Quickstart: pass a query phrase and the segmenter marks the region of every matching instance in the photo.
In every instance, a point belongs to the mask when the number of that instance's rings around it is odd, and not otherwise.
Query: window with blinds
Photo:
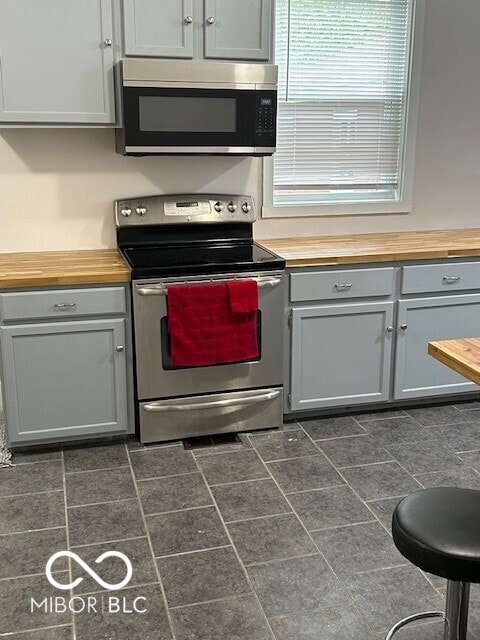
[[[407,107],[413,9],[414,0],[276,0],[276,46],[275,61],[279,68],[277,151],[274,157],[273,184],[273,205],[278,206],[398,200],[401,186]]]

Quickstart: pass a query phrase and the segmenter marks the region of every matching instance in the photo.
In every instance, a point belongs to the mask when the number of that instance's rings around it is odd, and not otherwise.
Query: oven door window
[[[162,368],[167,371],[183,369],[190,369],[194,367],[180,367],[172,364],[171,359],[171,355],[170,336],[168,330],[168,325],[167,316],[162,317],[160,322],[161,330],[161,348]],[[242,363],[249,362],[257,362],[261,360],[262,356],[262,334],[261,330],[262,324],[261,312],[260,309],[257,313],[257,337],[259,349],[259,357],[252,360],[242,361]],[[227,366],[240,363],[240,361],[233,363],[224,363],[213,365],[205,365],[209,367],[218,366]]]
[[[125,138],[127,146],[222,146],[255,146],[255,90],[190,89],[126,87],[123,89]]]

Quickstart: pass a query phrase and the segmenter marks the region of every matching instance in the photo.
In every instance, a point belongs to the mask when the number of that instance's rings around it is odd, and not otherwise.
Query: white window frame
[[[361,202],[354,202],[332,203],[305,205],[291,205],[273,206],[273,181],[274,161],[273,157],[265,158],[263,162],[263,195],[262,218],[279,218],[364,215],[395,214],[406,214],[412,212],[415,150],[419,103],[424,26],[425,18],[425,0],[415,0],[412,19],[412,34],[409,60],[408,91],[402,150],[400,189],[398,200],[365,200]]]

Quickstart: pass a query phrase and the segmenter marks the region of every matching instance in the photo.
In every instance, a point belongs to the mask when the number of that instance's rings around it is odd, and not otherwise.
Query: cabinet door
[[[398,303],[398,313],[394,395],[394,399],[417,398],[472,391],[478,387],[427,354],[428,341],[478,336],[480,332],[480,294],[453,296],[403,300]],[[406,329],[401,329],[401,325],[406,325]]]
[[[249,60],[269,60],[272,25],[272,0],[245,0],[241,3],[237,0],[205,0],[205,58]]]
[[[309,307],[292,310],[291,411],[360,404],[388,400],[389,393],[392,333],[386,330],[393,320],[393,302]]]
[[[14,444],[43,442],[61,439],[127,432],[127,405],[125,338],[124,320],[91,320],[82,322],[31,324],[0,328],[3,365],[3,378],[6,419],[9,443]],[[117,346],[122,346],[123,350],[117,351]]]
[[[124,0],[124,20],[125,56],[141,56],[187,58],[193,58],[195,18],[193,7],[193,0]]]
[[[6,122],[57,123],[115,123],[113,63],[113,46],[105,44],[105,40],[113,37],[112,0],[42,0],[0,0],[0,121]]]

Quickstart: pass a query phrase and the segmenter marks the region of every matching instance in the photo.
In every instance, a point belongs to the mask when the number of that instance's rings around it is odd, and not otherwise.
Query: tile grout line
[[[277,558],[265,561],[258,561],[245,564],[246,568],[266,566],[280,562],[285,562],[285,561],[301,559],[305,558],[314,557],[320,555],[318,550],[313,550],[311,553],[307,553],[299,555],[288,556],[280,558]],[[295,515],[294,513],[289,515]]]
[[[85,507],[89,507],[103,505],[115,504],[121,502],[133,501],[137,498],[134,496],[130,498],[119,498],[108,501],[104,500],[97,502],[88,503],[74,504],[67,505],[67,509],[71,510]]]
[[[111,467],[104,467],[100,468],[90,469],[75,471],[65,472],[65,476],[82,475],[93,474],[97,472],[106,472],[115,471],[121,469],[129,469],[128,463],[124,465]]]
[[[120,502],[131,502],[136,500],[136,496],[129,498],[123,498],[115,500],[93,503],[67,506],[67,509],[76,509],[87,508],[91,506],[96,506],[104,504],[116,504]]]
[[[344,484],[346,483],[341,483],[333,485],[321,488],[307,489],[296,491],[288,492],[282,491],[282,493],[286,496],[290,496],[299,495],[307,493],[314,491],[323,491],[331,489],[336,489],[347,486]],[[335,467],[333,468],[337,471]],[[329,460],[328,461],[332,464]]]
[[[149,518],[153,516],[164,515],[183,512],[186,511],[193,511],[215,506],[211,502],[210,504],[200,505],[192,507],[188,507],[184,509],[178,509],[166,511],[158,511],[145,513],[145,518]]]
[[[142,588],[143,587],[147,587],[158,586],[158,580],[154,580],[149,582],[144,582],[137,584],[128,585],[123,587],[121,591],[129,591]],[[103,595],[108,594],[110,590],[104,589],[94,590],[79,592],[75,595],[80,596],[84,596],[101,594]]]
[[[219,603],[230,600],[235,599],[239,597],[251,595],[252,594],[245,593],[241,594],[236,594],[229,596],[207,600],[181,605],[177,605],[169,608],[172,610],[188,608],[206,604]],[[196,640],[193,636],[191,640]],[[190,640],[190,635],[188,639]]]
[[[139,506],[148,544],[150,549],[151,556],[158,582],[160,587],[165,608],[165,611],[172,636],[175,640],[176,635],[173,623],[173,620],[170,614],[166,597],[166,594],[156,559],[144,511],[132,463],[129,451],[125,443],[125,448],[137,497],[137,501]]]
[[[0,583],[9,581],[10,580],[20,580],[25,578],[38,577],[46,574],[42,571],[40,572],[32,573],[13,576],[9,576],[0,578]],[[58,575],[68,573],[68,568],[63,570],[52,571],[52,574]]]
[[[70,551],[71,550],[70,543],[70,537],[68,513],[67,498],[65,465],[64,452],[62,447],[61,454],[62,471],[63,489],[64,505],[66,534],[67,550]],[[72,640],[76,640],[76,628],[75,617],[72,611],[71,613],[72,635]],[[68,559],[68,571],[70,583],[72,583],[73,574],[72,571],[72,564],[70,556]],[[69,590],[70,598],[74,594],[72,589]]]
[[[155,476],[137,479],[137,484],[141,484],[157,480],[164,480],[170,478],[184,477],[194,475],[198,475],[197,471],[188,472],[179,474],[172,474],[159,476]]]
[[[391,459],[385,460],[366,463],[362,463],[342,466],[336,466],[334,467],[338,470],[342,470],[354,468],[359,467],[364,467],[381,464],[386,464],[398,461],[392,457]],[[333,464],[332,460],[331,463]]]
[[[62,525],[64,526],[47,527],[38,529],[32,529],[16,531],[5,533],[0,534],[0,540],[4,537],[19,535],[21,535],[34,532],[49,531],[59,529],[66,529],[66,525]]]
[[[156,561],[157,560],[176,557],[179,556],[183,556],[203,553],[207,551],[213,551],[221,549],[227,549],[231,548],[231,544],[222,545],[211,547],[205,547],[198,549],[170,554],[161,555],[159,556],[155,556]],[[210,505],[210,507],[214,508],[214,505]]]
[[[65,623],[67,624],[62,624],[53,626],[43,627],[30,629],[26,629],[21,631],[15,631],[4,633],[0,633],[0,638],[4,638],[7,640],[13,636],[19,635],[28,634],[33,631],[33,632],[42,631],[48,631],[52,629],[57,629],[61,628],[72,627],[72,624]]]
[[[122,465],[117,465],[110,467],[103,467],[99,468],[69,471],[65,471],[65,475],[68,476],[79,474],[85,474],[97,472],[110,471],[116,470],[124,468],[128,468],[128,464],[124,464]]]
[[[204,473],[197,461],[196,457],[192,455],[196,465],[200,472],[213,501],[214,507],[221,522],[239,563],[252,594],[266,622],[267,627],[271,634],[272,638],[276,638],[259,598],[254,588],[244,563],[240,556],[229,530],[225,522],[210,486],[207,481]],[[255,449],[254,450],[257,456],[260,459]]]
[[[62,492],[62,489],[53,489],[49,490],[36,492],[32,492],[20,493],[12,494],[0,495],[0,499],[7,498],[12,498],[23,497],[28,496],[43,495],[50,493],[58,493]]]
[[[262,477],[244,480],[236,480],[231,482],[213,483],[209,484],[209,486],[214,487],[212,488],[227,486],[234,484],[246,484],[254,482],[270,480],[270,476],[262,476]],[[255,453],[257,452],[254,449]],[[220,454],[215,454],[218,455]]]
[[[58,456],[60,457],[55,458],[51,458],[43,460],[28,460],[21,462],[17,462],[13,461],[15,467],[20,467],[20,468],[24,466],[36,464],[45,464],[52,463],[57,462],[55,463],[61,462],[61,455]],[[15,455],[15,450],[12,453],[13,459]],[[26,452],[22,452],[23,455]]]
[[[256,516],[247,518],[243,518],[235,520],[225,520],[226,525],[236,524],[248,521],[251,522],[251,521],[260,520],[277,517],[286,516],[292,515],[293,511],[284,511],[280,512],[261,516]]]
[[[106,544],[111,544],[144,539],[148,536],[144,535],[143,536],[139,536],[126,538],[122,538],[113,540],[109,540],[97,542],[92,542],[84,544],[78,545],[74,545],[71,549],[79,549]]]

